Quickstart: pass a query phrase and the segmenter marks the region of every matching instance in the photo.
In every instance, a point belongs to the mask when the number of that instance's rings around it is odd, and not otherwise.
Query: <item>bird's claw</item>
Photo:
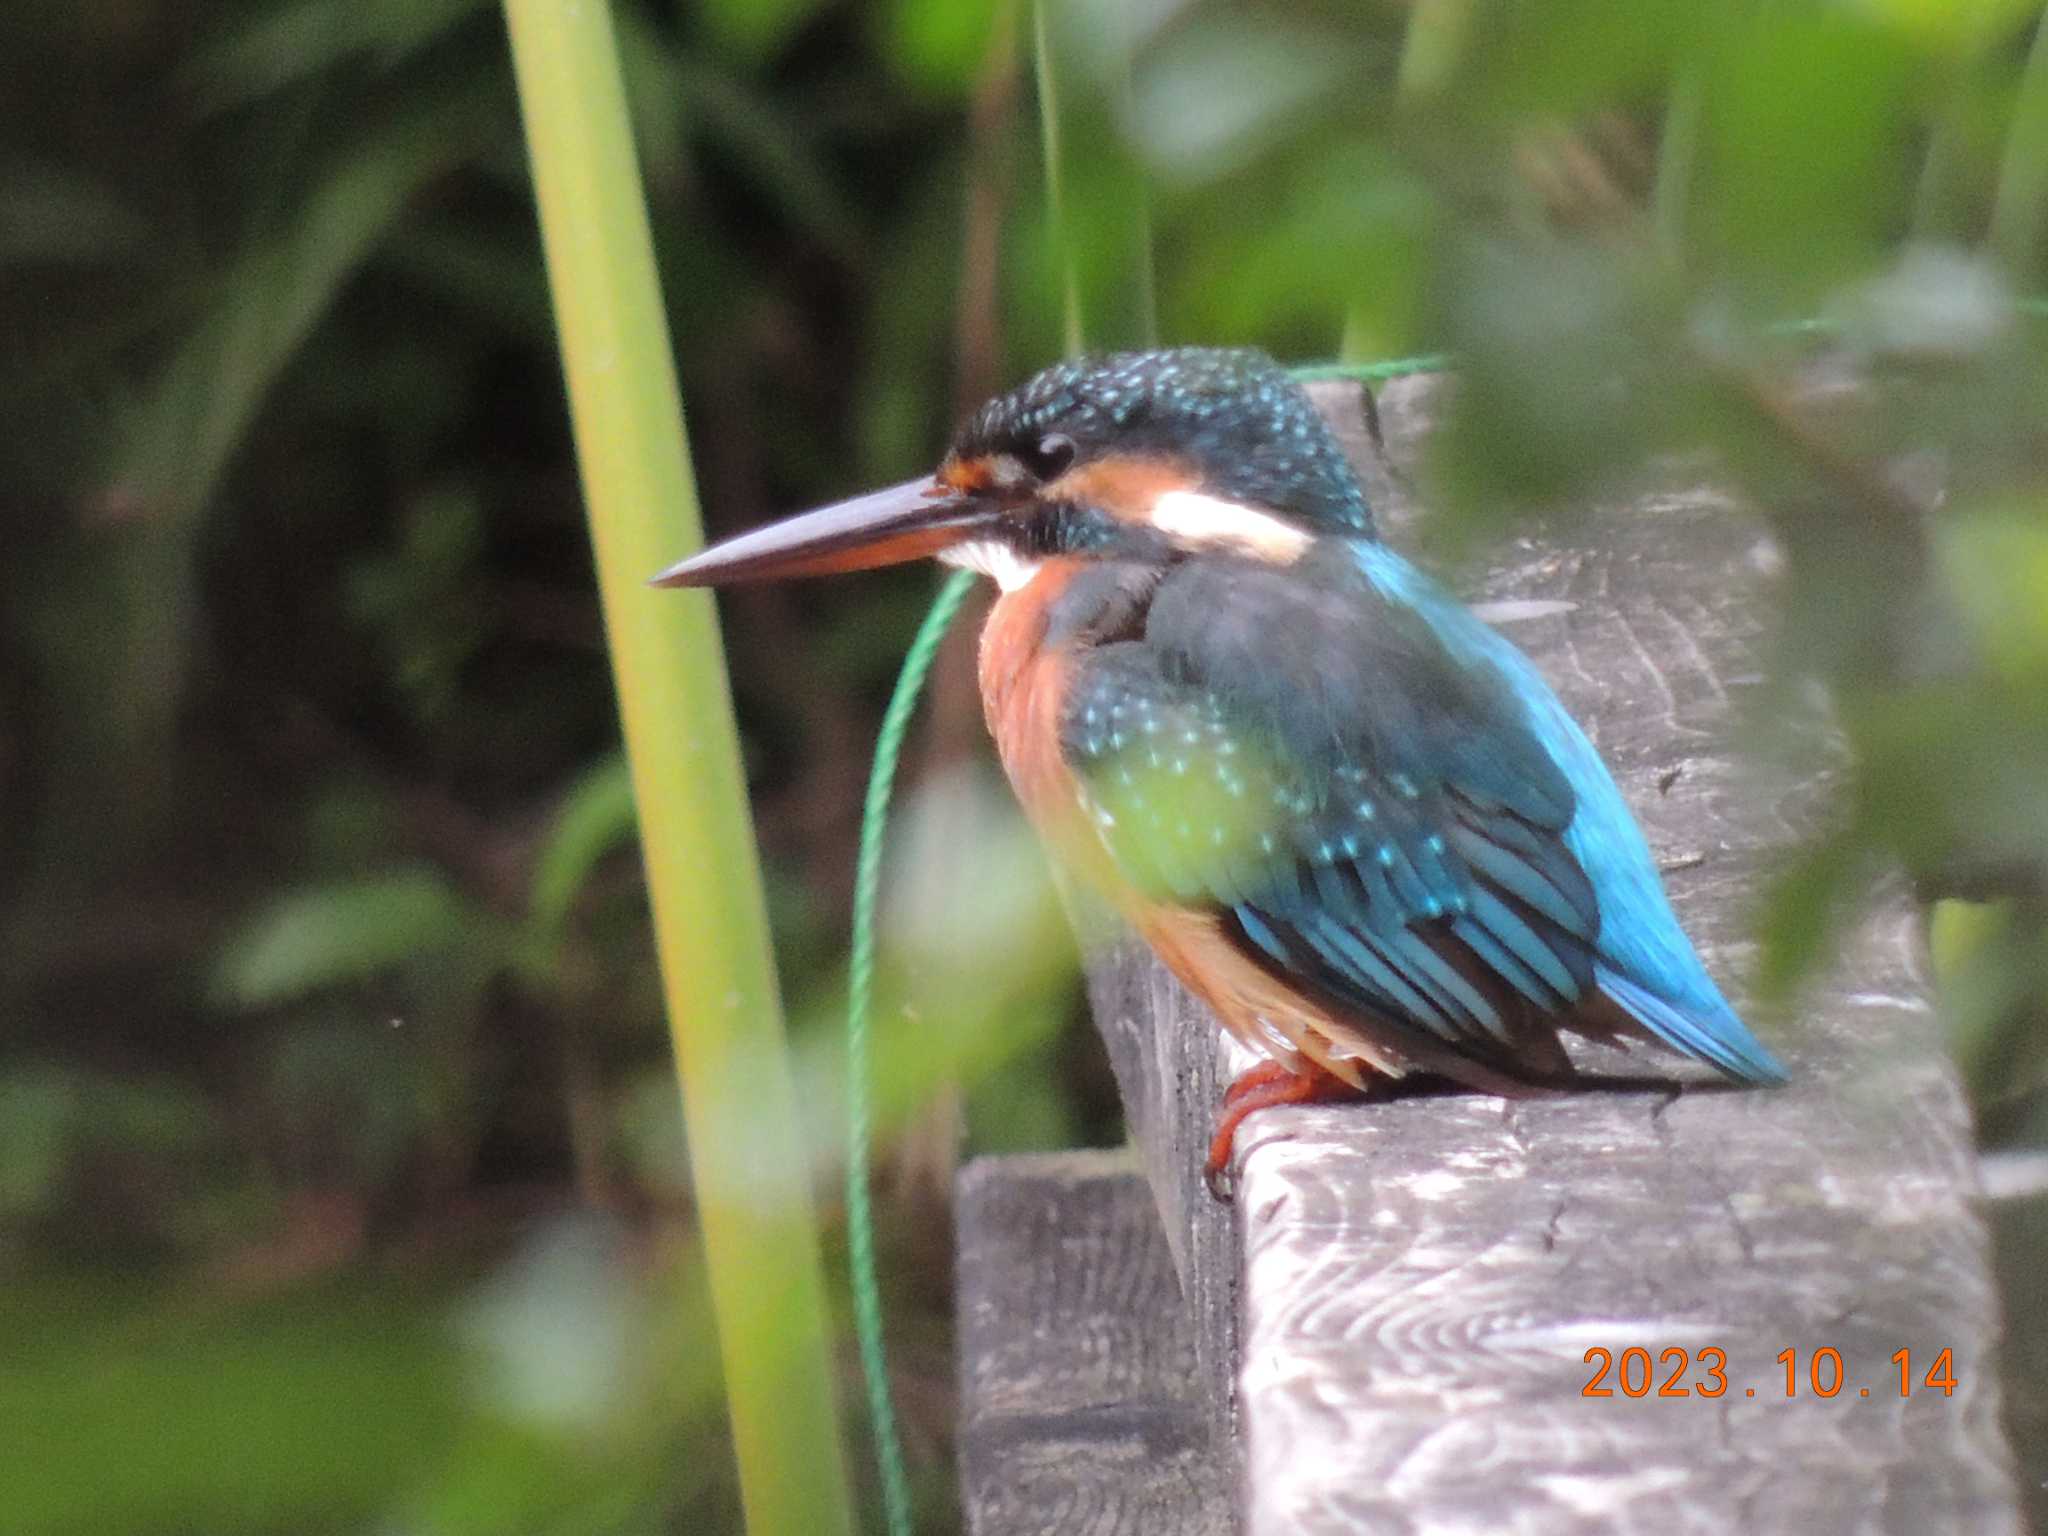
[[[1228,1205],[1234,1203],[1237,1182],[1235,1169],[1231,1161],[1227,1160],[1219,1165],[1212,1161],[1205,1161],[1203,1172],[1204,1183],[1211,1197],[1219,1203]]]
[[[1307,1063],[1302,1071],[1270,1061],[1241,1074],[1228,1086],[1223,1097],[1223,1114],[1213,1136],[1203,1170],[1204,1182],[1212,1197],[1223,1203],[1232,1203],[1235,1193],[1235,1134],[1243,1119],[1261,1109],[1356,1096],[1359,1091],[1318,1066]]]

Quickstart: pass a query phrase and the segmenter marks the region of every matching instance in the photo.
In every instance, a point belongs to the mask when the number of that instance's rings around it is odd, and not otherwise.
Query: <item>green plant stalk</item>
[[[2043,12],[2022,77],[1995,196],[1987,242],[2016,280],[2029,283],[2041,266],[2043,233],[2048,231],[2048,12]]]
[[[1441,91],[1454,72],[1462,55],[1471,18],[1472,0],[1415,0],[1410,12],[1397,73],[1397,91],[1405,100],[1426,97]]]
[[[1101,43],[1088,37],[1087,46],[1116,50],[1083,62],[1077,53],[1084,39],[1067,35],[1078,18],[1077,0],[1033,0],[1034,74],[1039,112],[1048,229],[1062,313],[1062,349],[1071,358],[1088,347],[1149,349],[1159,344],[1158,301],[1151,226],[1150,194],[1143,164],[1121,125],[1133,116],[1133,62],[1128,38],[1119,35]]]
[[[1683,267],[1691,200],[1696,176],[1705,106],[1704,73],[1696,63],[1686,66],[1673,83],[1664,118],[1651,201],[1653,229],[1666,259],[1674,268]]]
[[[1396,94],[1402,106],[1412,109],[1426,104],[1441,92],[1461,61],[1470,20],[1471,0],[1412,0],[1396,75]],[[1337,353],[1338,363],[1345,365],[1365,364],[1372,349],[1371,314],[1364,304],[1354,301],[1346,308]]]
[[[1159,346],[1158,304],[1149,188],[1145,184],[1143,167],[1136,156],[1126,151],[1132,182],[1129,216],[1129,253],[1135,265],[1136,343],[1147,350]],[[1112,81],[1117,117],[1126,122],[1135,120],[1133,61],[1128,49],[1117,62]]]
[[[1034,73],[1039,111],[1048,214],[1055,251],[1056,268],[1061,286],[1063,352],[1070,358],[1083,352],[1085,323],[1081,307],[1079,276],[1072,246],[1073,236],[1066,220],[1063,184],[1061,108],[1048,13],[1052,0],[1033,0]]]
[[[677,389],[608,7],[596,0],[504,0],[589,516],[689,1138],[692,1167],[748,1529],[755,1536],[842,1536],[852,1530],[816,1233],[766,925],[765,908],[717,627],[708,597],[648,589],[645,578],[698,545],[702,538]]]
[[[1969,77],[1974,70],[1975,60],[1953,62],[1951,69],[1962,81],[1946,88],[1933,120],[1920,176],[1916,187],[1910,237],[1915,242],[1962,242],[1966,237],[1964,184],[1968,166],[1964,129]]]
[[[1346,310],[1337,351],[1337,366],[1342,367],[1363,364],[1370,349],[1370,314],[1362,304],[1352,303]]]

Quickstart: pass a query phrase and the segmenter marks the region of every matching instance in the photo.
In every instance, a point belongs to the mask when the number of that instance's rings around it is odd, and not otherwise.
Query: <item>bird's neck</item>
[[[979,682],[990,729],[1001,744],[1004,733],[1001,723],[1021,694],[1029,690],[1035,673],[1054,657],[1047,643],[1052,608],[1067,593],[1083,564],[1077,559],[1055,558],[1037,562],[1026,580],[1014,586],[1005,586],[991,609],[981,635],[979,655]]]

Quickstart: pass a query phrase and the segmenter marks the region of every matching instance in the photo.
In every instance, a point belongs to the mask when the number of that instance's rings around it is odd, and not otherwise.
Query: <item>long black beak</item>
[[[991,497],[955,490],[927,476],[786,519],[726,540],[659,573],[649,583],[660,587],[694,587],[866,569],[925,557],[994,530],[1002,513]]]

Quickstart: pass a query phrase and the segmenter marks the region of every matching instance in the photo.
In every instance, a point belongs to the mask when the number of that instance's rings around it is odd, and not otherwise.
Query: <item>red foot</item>
[[[1278,1061],[1269,1060],[1242,1073],[1226,1088],[1222,1101],[1223,1108],[1227,1111],[1235,1108],[1239,1102],[1250,1094],[1282,1084],[1296,1084],[1302,1075]],[[1310,1071],[1320,1071],[1311,1064]]]
[[[1204,1179],[1214,1197],[1227,1202],[1233,1195],[1223,1176],[1231,1164],[1236,1130],[1245,1117],[1258,1110],[1285,1105],[1324,1102],[1359,1097],[1360,1091],[1314,1063],[1306,1063],[1299,1073],[1276,1062],[1267,1062],[1242,1074],[1227,1088],[1223,1097],[1224,1112],[1213,1138],[1204,1167]]]

